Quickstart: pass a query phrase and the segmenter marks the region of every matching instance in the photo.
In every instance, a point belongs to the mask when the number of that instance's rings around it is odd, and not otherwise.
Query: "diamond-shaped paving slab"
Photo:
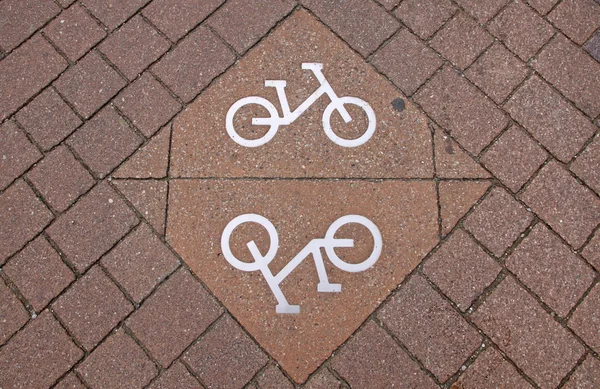
[[[346,340],[438,242],[438,212],[436,188],[433,178],[433,147],[426,117],[391,84],[342,41],[306,11],[298,10],[205,91],[174,121],[170,166],[167,230],[167,240],[192,269],[241,324],[296,382],[302,382]],[[243,141],[229,135],[226,126],[228,112],[234,103],[250,95],[268,100],[253,99],[264,106],[273,105],[272,112],[254,105],[242,106],[231,118],[235,132],[252,146],[270,130],[268,125],[252,125],[251,119],[284,115],[275,87],[265,87],[265,80],[286,80],[285,92],[292,112],[321,85],[314,71],[302,67],[302,63],[321,63],[323,76],[338,96],[352,96],[365,101],[370,108],[351,104],[357,100],[341,100],[353,120],[345,124],[337,110],[332,110],[330,97],[323,95],[293,122],[282,124],[270,141],[255,147],[246,147]],[[347,272],[334,265],[322,240],[335,220],[350,214],[363,216],[375,224],[381,234],[382,250],[378,260],[371,267],[359,272]],[[241,214],[258,214],[269,220],[275,228],[280,243],[275,258],[261,271],[243,271],[228,262],[221,240],[225,227]],[[256,223],[246,223],[234,229],[228,242],[232,254],[241,261],[253,264],[269,251],[269,234]],[[356,222],[341,227],[333,237],[353,240],[354,247],[334,248],[336,256],[347,263],[356,264],[368,258],[378,237]],[[310,242],[321,244],[321,248],[311,253],[285,277],[279,279],[282,294],[290,304],[299,306],[299,314],[276,313],[277,301],[265,277],[270,273],[275,277]],[[317,285],[326,283],[318,275],[313,253],[322,256],[329,283],[341,284],[341,292],[318,292]],[[363,145],[348,148],[338,139],[360,139],[370,123],[376,127],[372,135]],[[323,117],[329,115],[334,135],[325,133]],[[246,244],[255,241],[259,253],[252,254]],[[375,117],[367,114],[371,108]]]

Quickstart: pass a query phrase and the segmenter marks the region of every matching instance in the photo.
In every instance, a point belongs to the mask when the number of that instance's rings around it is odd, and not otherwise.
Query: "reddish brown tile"
[[[600,164],[600,137],[596,135],[596,137],[577,158],[571,165],[571,170],[581,178],[593,189],[598,193],[600,193],[600,172],[597,168]]]
[[[591,355],[588,355],[584,362],[580,365],[563,388],[566,389],[593,389],[600,386],[600,361]]]
[[[505,105],[505,108],[510,114],[514,118],[551,152],[555,157],[564,162],[568,162],[583,146],[588,139],[595,133],[596,127],[577,110],[573,107],[539,77],[534,76],[522,85]]]
[[[370,0],[345,0],[341,2],[334,0],[328,0],[324,1],[316,0],[304,0],[303,4],[316,14],[319,18],[342,38],[347,43],[365,57],[376,50],[378,46],[393,34],[399,27],[399,23],[392,16],[388,15],[385,11]]]
[[[485,96],[475,87],[458,74],[449,66],[446,66],[414,96],[415,101],[441,126],[448,130],[468,151],[477,154],[507,125],[507,119],[491,100]]]
[[[185,361],[208,387],[215,388],[242,388],[257,372],[268,361],[267,357],[251,339],[246,335],[238,324],[228,315],[224,315],[211,329],[211,330],[183,355]]]
[[[139,310],[133,314],[128,321],[128,325],[136,336],[147,348],[157,361],[166,367],[176,358],[221,314],[222,310],[216,302],[193,276],[186,270],[179,270],[168,279],[152,296],[147,299]]]
[[[379,304],[437,243],[437,201],[434,182],[428,181],[387,180],[378,182],[347,180],[338,181],[308,180],[252,180],[170,180],[167,240],[193,270],[244,327],[296,382],[303,382],[373,311]],[[332,281],[344,285],[341,293],[324,294],[317,291],[318,276],[311,261],[296,269],[281,287],[291,304],[301,305],[300,315],[276,314],[276,300],[264,279],[258,272],[246,274],[230,265],[222,255],[220,243],[222,230],[236,216],[249,212],[261,214],[274,223],[281,238],[278,255],[269,267],[280,269],[313,238],[322,238],[330,224],[343,215],[356,214],[369,218],[380,230],[383,243],[381,256],[373,267],[361,273],[347,273],[332,266],[328,268]],[[347,234],[356,238],[356,246],[363,248],[347,250],[349,262],[362,262],[372,250],[372,239],[366,230],[357,231],[349,226]],[[250,253],[243,251],[246,242],[257,238],[257,230],[244,229],[232,239],[233,248],[251,261]],[[258,246],[266,249],[268,242],[266,235],[259,235]]]
[[[112,177],[121,178],[162,178],[166,177],[168,164],[171,128],[169,123],[155,136],[145,145],[142,147],[116,170]]]
[[[67,62],[41,35],[37,34],[0,62],[0,120],[5,119],[62,72],[67,66]],[[9,3],[5,0],[2,5]]]
[[[309,389],[342,389],[343,387],[341,383],[333,375],[330,371],[325,368],[321,368],[317,373],[310,377],[310,378],[305,384],[302,388]]]
[[[0,45],[4,50],[9,51],[13,49],[49,20],[60,12],[60,8],[51,0],[5,0],[0,3]]]
[[[98,265],[91,269],[52,304],[52,308],[70,332],[88,351],[95,347],[123,318],[133,310],[132,305],[118,288],[103,271]]]
[[[117,1],[95,0],[83,0],[82,3],[85,7],[91,11],[93,15],[97,18],[111,30],[113,30],[146,4],[150,0],[137,0]]]
[[[401,382],[404,387],[429,389],[438,388],[434,381],[422,371],[394,341],[387,333],[372,321],[368,321],[366,325],[337,353],[332,362],[333,367],[352,387],[373,388],[390,388]]]
[[[466,178],[487,178],[491,175],[486,171],[470,156],[449,136],[436,126],[434,137],[435,149],[435,157],[436,173],[439,178],[455,178],[459,179]]]
[[[458,380],[450,389],[469,389],[492,388],[530,389],[534,389],[526,380],[522,378],[514,367],[510,363],[503,359],[502,355],[493,348],[490,347],[483,352]]]
[[[51,207],[57,211],[61,212],[68,208],[72,203],[93,186],[95,182],[91,175],[85,169],[74,157],[67,147],[60,146],[51,152],[27,174],[27,177],[40,193]]]
[[[86,269],[108,250],[138,222],[134,214],[114,191],[105,183],[101,183],[94,188],[73,207],[57,219],[47,231],[48,235],[59,247],[66,257],[80,272]]]
[[[411,96],[442,64],[442,60],[429,48],[420,40],[406,29],[404,29],[395,36],[382,48],[378,51],[372,59],[372,63],[406,94]]]
[[[495,187],[488,195],[475,209],[468,217],[464,225],[475,237],[479,241],[490,250],[498,257],[502,256],[506,249],[512,245],[513,243],[532,221],[533,215],[529,212],[519,203],[515,200],[503,189]]]
[[[163,235],[165,227],[165,218],[167,199],[167,182],[160,180],[118,180],[113,182],[117,188],[127,199],[143,216],[159,234]]]
[[[202,26],[189,35],[172,51],[160,60],[151,70],[174,92],[186,102],[190,101],[219,74],[235,61],[235,56],[210,30]]]
[[[40,200],[36,196],[29,186],[22,180],[18,180],[0,195],[0,263],[2,263],[42,230],[53,218],[52,214]]]
[[[101,40],[105,37],[106,33],[104,30],[82,7],[75,5],[64,11],[45,28],[44,32],[51,41],[72,61],[76,61]]]
[[[472,19],[460,11],[455,17],[444,26],[430,41],[430,45],[459,68],[466,69],[476,58],[480,53],[493,43],[493,38]]]
[[[600,64],[589,56],[580,48],[576,46],[563,36],[559,34],[550,42],[538,56],[537,60],[533,65],[536,70],[548,81],[557,87],[564,95],[575,103],[580,109],[591,117],[596,117],[600,112],[600,83],[597,82],[596,77],[600,72]]]
[[[430,257],[423,267],[423,272],[432,281],[463,311],[469,308],[474,300],[495,280],[501,269],[500,265],[484,252],[463,230],[459,229]]]
[[[105,106],[100,112],[87,122],[66,141],[82,159],[87,166],[99,177],[101,178],[107,175],[125,159],[135,151],[142,142],[142,139],[130,128],[127,123],[116,111],[112,106]]]
[[[478,86],[490,97],[498,104],[502,103],[511,92],[524,80],[528,73],[528,67],[511,53],[500,43],[496,42],[465,72],[466,76]]]
[[[600,200],[588,189],[581,185],[564,169],[557,162],[551,162],[541,170],[539,174],[521,195],[522,200],[529,205],[532,209],[570,244],[575,248],[581,247],[593,230],[600,222]]]
[[[456,10],[456,6],[449,0],[403,0],[395,12],[395,15],[407,26],[417,34],[420,38],[424,39],[428,38],[432,35],[453,15]]]
[[[431,134],[425,115],[413,104],[404,100],[397,88],[378,73],[321,23],[306,11],[298,10],[208,89],[192,104],[174,120],[170,172],[173,177],[277,177],[281,178],[332,177],[414,177],[433,178]],[[376,116],[376,128],[370,140],[359,147],[343,147],[331,141],[323,129],[324,111],[331,101],[323,96],[304,114],[288,126],[282,126],[270,142],[260,147],[248,148],[234,142],[225,129],[226,114],[235,102],[252,95],[263,96],[276,104],[278,100],[275,88],[263,86],[265,80],[287,80],[291,107],[297,107],[318,88],[318,82],[312,72],[302,69],[302,62],[307,59],[323,64],[323,72],[339,96],[355,96],[368,102]],[[350,139],[363,135],[368,125],[368,120],[364,111],[353,104],[345,104],[354,120],[345,126],[339,114],[334,114],[331,126]],[[241,109],[232,117],[236,129],[249,138],[256,137],[255,131],[264,131],[248,122],[250,115],[262,115],[261,111],[250,106]],[[400,113],[391,102],[400,98],[405,104]]]
[[[179,261],[152,232],[146,224],[142,223],[142,225],[123,240],[101,260],[102,264],[112,275],[119,284],[127,291],[134,301],[139,302],[149,294],[154,287],[179,265]]]
[[[260,388],[261,389],[293,389],[294,387],[290,382],[285,376],[275,365],[271,364],[265,369],[257,375],[256,381]]]
[[[595,59],[600,62],[600,32],[596,32],[592,37],[585,45],[585,50]]]
[[[511,126],[485,153],[481,158],[481,162],[498,178],[514,192],[518,191],[538,169],[547,158],[547,153],[519,127],[515,126]]]
[[[66,377],[61,380],[57,385],[52,388],[54,389],[86,389],[85,387],[77,377],[74,373],[69,373]]]
[[[29,320],[29,314],[21,302],[13,292],[2,282],[0,282],[0,345],[2,345],[18,330]],[[0,363],[0,371],[2,370],[2,366]],[[0,383],[2,382],[0,378]]]
[[[600,8],[597,2],[593,0],[564,0],[548,15],[548,19],[562,31],[567,36],[581,46],[600,25]]]
[[[93,51],[89,53],[74,66],[67,70],[54,84],[59,92],[67,99],[82,116],[88,118],[103,105],[113,97],[126,83],[117,72],[108,65],[100,56],[97,52]]]
[[[600,351],[600,284],[597,284],[590,292],[583,301],[576,309],[568,324],[585,342],[597,352]]]
[[[459,314],[433,290],[427,282],[420,275],[414,275],[392,298],[389,303],[379,311],[378,317],[423,365],[434,374],[439,381],[443,382],[459,370],[464,361],[481,345],[481,339],[476,330],[469,326]],[[450,336],[439,336],[439,334],[453,334]]]
[[[239,53],[243,53],[263,36],[281,19],[292,10],[295,5],[295,0],[273,0],[267,3],[254,3],[241,0],[230,0],[209,18],[208,24]]]
[[[401,0],[378,0],[377,2],[382,5],[389,11],[396,7]]]
[[[30,103],[23,108],[16,114],[16,118],[26,131],[42,149],[48,150],[59,143],[81,124],[81,120],[76,115],[52,88],[48,88],[41,93]]]
[[[526,0],[530,5],[543,15],[549,12],[553,7],[559,0]]]
[[[161,374],[147,389],[202,389],[202,387],[198,381],[193,377],[181,362],[176,361],[172,366]]]
[[[21,331],[12,338],[0,351],[0,380],[3,388],[17,389],[44,388],[50,387],[56,380],[66,372],[83,356],[83,352],[73,343],[61,326],[48,311],[44,311],[40,316],[33,320]]]
[[[109,61],[116,65],[129,80],[133,80],[147,67],[169,49],[170,44],[165,38],[161,37],[155,29],[147,23],[139,15],[134,17],[113,33],[99,46],[99,50],[106,55]]]
[[[565,316],[577,302],[591,285],[595,277],[595,272],[567,246],[562,243],[559,238],[552,234],[543,223],[539,223],[506,261],[507,267],[551,308],[561,316]]]
[[[5,121],[0,127],[0,138],[3,140],[0,143],[0,190],[4,189],[15,179],[25,172],[32,165],[43,156],[36,147],[30,142],[25,134],[17,126],[13,121]]]
[[[476,19],[480,23],[485,23],[489,20],[500,11],[509,0],[456,0],[459,6],[463,7],[463,9]]]
[[[555,388],[561,380],[575,365],[585,350],[575,339],[572,335],[543,310],[536,301],[509,276],[492,293],[471,317],[474,322],[530,377],[543,389]]]
[[[158,372],[156,367],[144,352],[124,330],[120,329],[112,335],[88,356],[76,369],[87,384],[94,388],[113,389],[125,388],[140,389],[146,385],[156,376]]]
[[[22,251],[15,256],[3,269],[6,275],[15,283],[19,290],[37,312],[41,312],[51,300],[55,297],[75,279],[74,275],[71,271],[62,261],[58,253],[52,248],[44,237],[40,236],[33,241]]]
[[[439,185],[439,200],[442,223],[442,233],[445,235],[449,233],[456,224],[487,191],[492,183],[485,181],[442,181]]]
[[[582,254],[589,262],[593,266],[600,272],[600,233],[597,231],[595,235],[588,244],[583,251]]]
[[[190,31],[199,23],[214,11],[225,0],[155,0],[143,10],[143,14],[161,31],[167,35],[172,41],[176,41],[185,35]]]
[[[512,2],[496,17],[492,20],[488,26],[488,30],[498,38],[503,41],[506,46],[524,61],[528,61],[554,34],[553,28],[533,10],[522,2],[518,0]]]
[[[145,136],[150,137],[162,126],[166,124],[182,107],[170,94],[165,88],[158,83],[151,74],[147,72],[115,98],[114,103],[133,123]]]

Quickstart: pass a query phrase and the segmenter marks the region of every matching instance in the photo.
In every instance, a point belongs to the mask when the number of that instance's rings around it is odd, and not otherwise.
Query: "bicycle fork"
[[[260,252],[254,241],[247,243],[249,249],[256,262],[260,264],[259,269],[277,300],[276,313],[289,314],[296,314],[300,312],[300,305],[290,305],[284,295],[280,287],[281,282],[306,258],[312,254],[319,280],[317,287],[318,292],[341,292],[341,284],[333,284],[329,282],[320,248],[328,246],[337,247],[354,247],[354,239],[325,239],[314,239],[299,252],[277,275],[273,275],[264,256]]]
[[[287,82],[284,80],[265,80],[265,87],[275,87],[279,99],[283,115],[281,118],[252,118],[252,125],[270,125],[274,124],[281,125],[288,125],[295,121],[300,116],[323,94],[327,94],[335,108],[340,114],[345,123],[349,123],[352,119],[350,115],[329,83],[326,79],[322,72],[323,67],[323,63],[302,63],[302,69],[312,71],[321,85],[299,106],[292,112],[290,109],[285,89]]]

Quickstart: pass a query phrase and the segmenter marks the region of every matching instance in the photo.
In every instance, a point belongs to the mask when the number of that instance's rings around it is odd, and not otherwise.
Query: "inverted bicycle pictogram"
[[[300,312],[300,305],[290,305],[286,299],[279,285],[302,261],[312,255],[319,279],[317,287],[318,292],[341,292],[341,284],[330,283],[324,264],[320,249],[324,248],[327,255],[332,264],[343,271],[355,273],[365,271],[374,265],[379,258],[382,250],[382,238],[378,227],[369,219],[360,215],[346,215],[333,222],[328,229],[324,238],[313,239],[278,273],[274,276],[268,265],[275,258],[279,245],[279,241],[277,232],[273,224],[263,216],[256,214],[243,214],[230,221],[223,231],[221,238],[221,248],[224,258],[234,267],[243,271],[253,271],[260,270],[277,301],[276,313],[296,314]],[[367,228],[373,237],[373,250],[367,259],[358,263],[348,263],[339,258],[334,249],[339,248],[354,247],[354,240],[335,238],[336,232],[343,226],[350,223],[357,223]],[[267,230],[271,244],[266,254],[262,254],[253,240],[247,243],[247,246],[255,262],[247,262],[241,261],[231,252],[230,241],[234,229],[245,223],[257,223]]]
[[[285,89],[287,82],[283,80],[265,80],[265,87],[275,87],[283,115],[281,118],[277,109],[269,100],[258,96],[249,96],[236,101],[229,109],[226,116],[226,129],[229,136],[237,143],[246,147],[256,147],[264,145],[274,137],[280,126],[290,125],[297,119],[314,103],[324,94],[328,95],[331,101],[324,111],[322,119],[323,130],[330,140],[342,147],[357,147],[367,142],[372,136],[376,129],[376,116],[372,107],[365,101],[359,98],[350,96],[338,97],[322,72],[323,63],[302,63],[302,69],[312,71],[321,85],[302,103],[294,111],[290,111]],[[361,136],[353,139],[346,139],[337,135],[331,128],[331,116],[334,111],[338,111],[345,123],[352,121],[352,117],[344,106],[345,104],[355,105],[362,109],[366,114],[368,121],[367,128]],[[256,139],[246,139],[239,134],[234,127],[234,116],[240,108],[252,104],[264,107],[271,117],[252,119],[252,125],[269,126],[267,132],[262,136]]]

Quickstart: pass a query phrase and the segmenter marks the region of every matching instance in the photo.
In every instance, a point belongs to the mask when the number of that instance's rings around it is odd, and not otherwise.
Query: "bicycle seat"
[[[305,70],[322,70],[323,68],[323,64],[321,63],[302,63],[301,67]]]

